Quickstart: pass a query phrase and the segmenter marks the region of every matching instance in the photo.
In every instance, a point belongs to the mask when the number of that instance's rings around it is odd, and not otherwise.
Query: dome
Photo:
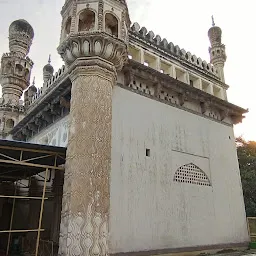
[[[51,64],[51,55],[49,55],[48,64],[44,66],[43,71],[43,73],[48,73],[53,74],[54,73],[54,69],[52,65]]]
[[[47,72],[53,74],[54,73],[54,69],[51,64],[48,63],[48,64],[44,66],[43,71],[43,72]]]
[[[17,32],[24,33],[26,33],[32,40],[34,37],[34,31],[32,27],[26,20],[20,19],[21,20],[17,20],[13,22],[12,22],[9,28],[9,33],[10,35]]]
[[[35,85],[33,84],[27,89],[30,91],[34,93],[38,92],[37,91],[37,89]]]
[[[208,32],[209,40],[210,38],[211,45],[217,44],[221,44],[222,31],[220,27],[214,26],[210,28]]]

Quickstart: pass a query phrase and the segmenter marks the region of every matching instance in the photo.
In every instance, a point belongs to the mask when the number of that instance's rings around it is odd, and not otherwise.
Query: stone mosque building
[[[2,95],[0,105],[0,195],[0,254],[13,249],[15,245],[24,250],[25,244],[35,240],[36,255],[61,255],[65,256],[100,255],[161,255],[179,252],[214,251],[230,248],[246,248],[249,241],[233,126],[241,121],[247,111],[228,102],[227,93],[229,86],[225,83],[224,68],[226,57],[225,46],[222,42],[222,30],[214,24],[208,31],[210,42],[210,63],[173,44],[136,23],[131,24],[126,0],[66,0],[61,12],[62,18],[60,42],[57,50],[65,64],[55,73],[50,61],[43,69],[44,84],[38,90],[30,77],[34,62],[28,57],[34,34],[32,26],[25,20],[14,21],[9,27],[9,53],[4,53],[1,60],[1,77]],[[35,153],[64,151],[63,163],[56,160],[53,168],[26,173],[27,169],[18,170],[14,167],[25,163],[28,169],[32,166],[26,163],[36,159],[46,167],[46,156],[35,156]],[[22,152],[33,151],[29,161],[11,156],[11,152],[16,152],[22,148]],[[51,244],[51,253],[41,250],[44,240]],[[12,166],[4,170],[4,165],[11,162]],[[41,192],[43,200],[36,200]],[[24,93],[24,101],[20,100]]]

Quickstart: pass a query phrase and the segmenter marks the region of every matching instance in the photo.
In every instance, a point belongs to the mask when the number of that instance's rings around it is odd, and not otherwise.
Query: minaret
[[[23,109],[20,103],[20,99],[24,91],[29,85],[31,70],[33,66],[33,63],[27,55],[28,55],[32,41],[34,37],[34,32],[32,27],[27,21],[23,20],[16,20],[10,25],[9,30],[9,48],[10,52],[2,55],[1,62],[0,81],[2,88],[2,98],[0,104],[0,137],[5,137],[17,122],[19,122],[22,117],[23,119]]]
[[[44,84],[53,76],[54,70],[54,69],[51,64],[51,55],[49,55],[48,64],[44,66],[43,71],[43,78]]]
[[[224,67],[226,60],[227,56],[226,58],[225,46],[226,45],[222,44],[222,31],[220,27],[215,26],[215,24],[213,16],[212,17],[212,27],[209,29],[208,34],[210,40],[211,46],[209,49],[210,57],[210,61],[214,66],[217,69],[219,77],[221,80],[221,81],[225,83],[224,68]]]
[[[66,0],[62,12],[63,19],[60,43],[58,50],[64,61],[72,82],[71,97],[69,139],[67,149],[63,195],[62,217],[60,233],[59,255],[69,256],[74,255],[80,256],[91,255],[107,255],[112,252],[109,248],[110,180],[111,158],[112,112],[112,97],[113,87],[116,86],[117,72],[121,70],[128,57],[128,29],[130,25],[128,10],[125,0],[88,0],[80,1]]]

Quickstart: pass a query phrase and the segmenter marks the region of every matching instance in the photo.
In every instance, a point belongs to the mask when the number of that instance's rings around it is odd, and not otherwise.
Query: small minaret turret
[[[224,68],[224,67],[226,60],[227,57],[226,56],[225,46],[226,45],[222,44],[222,31],[220,27],[216,26],[215,25],[214,19],[212,15],[212,27],[209,29],[208,34],[211,45],[211,47],[209,49],[210,57],[210,61],[214,66],[217,70],[219,77],[221,80],[221,81],[225,83]]]
[[[51,55],[49,55],[48,64],[44,66],[43,71],[43,76],[44,84],[53,76],[54,70],[53,66],[51,64]]]
[[[34,36],[34,32],[32,27],[27,21],[23,20],[16,20],[10,25],[9,30],[9,48],[10,52],[2,55],[1,62],[0,77],[0,81],[2,88],[2,97],[0,103],[0,137],[6,137],[12,128],[23,118],[24,114],[24,109],[21,103],[20,99],[23,93],[28,87],[30,83],[30,77],[33,64],[32,60],[27,56],[29,52]]]
[[[24,99],[25,107],[29,106],[29,104],[31,104],[33,97],[37,92],[37,89],[35,85],[35,76],[33,79],[32,85],[28,87],[30,88],[27,89],[27,91],[25,91],[24,95]]]
[[[29,85],[31,70],[33,66],[33,62],[27,57],[34,36],[34,32],[32,27],[27,21],[23,20],[17,20],[12,23],[9,28],[9,45],[10,53],[3,54],[1,61],[1,82],[3,98],[3,104],[19,105],[19,101],[24,91]]]

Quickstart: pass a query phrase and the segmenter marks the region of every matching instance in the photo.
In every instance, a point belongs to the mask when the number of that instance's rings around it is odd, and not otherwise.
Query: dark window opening
[[[149,157],[150,157],[150,149],[146,149],[146,156]]]
[[[65,28],[65,36],[68,36],[70,34],[71,30],[71,17],[69,17],[66,23]]]
[[[78,30],[79,32],[84,31],[91,31],[95,26],[95,13],[92,11],[88,10],[84,10],[80,15],[79,17],[79,21]]]
[[[118,21],[116,17],[109,13],[107,13],[105,17],[105,30],[107,33],[116,37],[118,37]]]

